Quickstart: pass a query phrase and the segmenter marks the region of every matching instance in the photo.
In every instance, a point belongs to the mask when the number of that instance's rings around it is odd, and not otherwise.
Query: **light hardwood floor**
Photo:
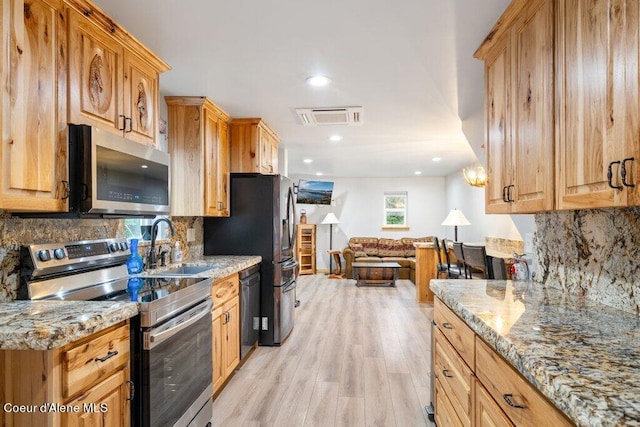
[[[389,426],[406,427],[431,425],[424,416],[423,407],[430,403],[430,325],[433,315],[433,305],[415,302],[415,287],[409,280],[398,280],[396,288],[356,288],[354,280],[328,279],[323,275],[300,276],[297,295],[302,304],[296,309],[296,324],[290,336],[281,347],[258,347],[213,403],[213,425],[222,427],[271,426],[311,427],[328,426]]]

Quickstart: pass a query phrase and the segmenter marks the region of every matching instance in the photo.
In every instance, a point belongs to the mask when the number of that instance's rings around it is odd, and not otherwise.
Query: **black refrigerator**
[[[280,175],[264,175],[252,173],[232,173],[230,180],[230,218],[204,218],[204,255],[258,255],[262,257],[261,267],[259,341],[260,345],[280,345],[287,337],[295,325],[295,292],[298,268],[294,255],[295,217],[295,208],[292,181]]]

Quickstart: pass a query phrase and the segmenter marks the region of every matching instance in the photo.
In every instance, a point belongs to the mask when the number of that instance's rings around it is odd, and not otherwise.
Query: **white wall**
[[[388,178],[339,178],[291,175],[295,183],[300,179],[330,181],[334,182],[333,202],[331,206],[313,205],[297,205],[298,222],[301,208],[307,212],[307,224],[317,223],[317,270],[329,270],[329,256],[326,252],[329,248],[329,226],[320,224],[328,212],[333,212],[341,223],[333,226],[333,250],[344,249],[350,237],[384,237],[388,238],[438,236],[444,235],[446,227],[440,225],[448,212],[446,205],[445,177]],[[382,230],[383,212],[383,194],[388,191],[408,191],[408,216],[409,230],[395,231]]]
[[[448,210],[456,208],[462,211],[472,225],[458,228],[458,240],[463,241],[480,242],[484,241],[485,236],[496,237],[515,240],[524,240],[526,235],[535,231],[534,215],[527,215],[485,214],[485,193],[484,188],[473,187],[467,184],[461,170],[446,176],[446,205]],[[453,228],[447,231],[447,237],[454,238]]]

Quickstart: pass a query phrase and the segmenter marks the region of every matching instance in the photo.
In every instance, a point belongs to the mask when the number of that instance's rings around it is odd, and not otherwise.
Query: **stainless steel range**
[[[132,404],[132,425],[139,426],[177,425],[209,426],[212,415],[212,354],[211,279],[169,276],[145,277],[129,277],[125,263],[130,254],[126,239],[103,239],[99,240],[25,246],[21,247],[21,280],[18,298],[36,300],[94,300],[133,301],[139,303],[140,315],[131,320],[131,370],[136,392]]]

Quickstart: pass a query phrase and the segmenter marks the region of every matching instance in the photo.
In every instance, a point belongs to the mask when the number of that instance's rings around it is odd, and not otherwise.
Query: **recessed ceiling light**
[[[149,167],[147,166],[149,165],[143,164],[142,163],[141,168],[145,169]]]
[[[441,158],[439,157],[436,157],[432,158],[432,160],[433,162],[437,162],[441,161]]]
[[[311,86],[318,87],[323,87],[328,85],[331,81],[328,77],[321,75],[315,75],[317,76],[312,76],[306,79],[307,84]]]
[[[329,140],[335,142],[341,141],[343,138],[342,136],[338,135],[333,135],[329,137]]]
[[[308,158],[307,158],[302,161],[307,164],[314,162],[313,161],[313,160]]]
[[[314,175],[318,176],[322,176],[324,174],[322,172],[318,172]]]
[[[414,174],[416,175],[420,175],[423,173],[420,171],[415,171]]]

